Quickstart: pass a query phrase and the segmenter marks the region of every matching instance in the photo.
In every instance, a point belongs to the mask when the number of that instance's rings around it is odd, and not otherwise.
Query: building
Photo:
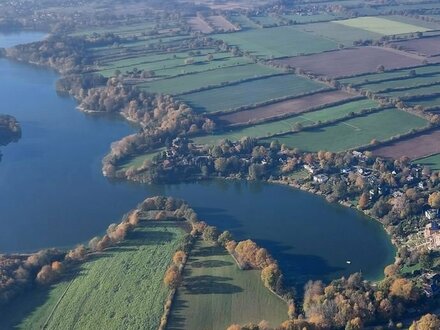
[[[433,220],[437,218],[439,213],[439,210],[437,209],[426,209],[424,213],[426,218],[429,220]]]
[[[327,178],[329,177],[323,174],[317,174],[319,175],[314,175],[313,177],[313,181],[317,183],[323,183],[327,182],[329,178]]]
[[[431,222],[425,226],[424,233],[424,237],[426,240],[429,249],[433,250],[434,249],[440,249],[440,225],[436,222]]]

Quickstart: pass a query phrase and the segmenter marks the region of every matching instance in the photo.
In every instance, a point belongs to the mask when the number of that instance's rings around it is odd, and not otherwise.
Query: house
[[[425,226],[424,233],[424,237],[426,240],[428,244],[428,248],[431,249],[440,249],[440,227],[438,223],[436,222],[431,222]]]
[[[312,174],[316,173],[317,169],[312,165],[305,164],[304,166],[303,166],[305,170]]]
[[[422,284],[423,290],[425,294],[427,297],[431,297],[436,295],[440,293],[440,274],[436,273],[428,273],[422,278],[423,282]]]
[[[327,182],[329,178],[327,178],[329,177],[323,174],[317,174],[319,175],[314,175],[313,177],[313,181],[317,183],[323,183]]]
[[[437,209],[426,209],[424,213],[426,218],[429,220],[433,220],[437,218],[439,213],[439,210]]]
[[[418,188],[423,190],[427,188],[428,185],[426,181],[420,181],[418,184]]]

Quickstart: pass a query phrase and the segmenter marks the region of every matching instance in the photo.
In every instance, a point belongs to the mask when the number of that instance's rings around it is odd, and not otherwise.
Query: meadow
[[[163,284],[163,278],[165,271],[172,259],[173,254],[181,245],[184,233],[179,224],[171,222],[162,223],[150,222],[142,225],[129,234],[126,240],[116,247],[108,249],[91,257],[75,271],[65,276],[60,283],[52,286],[42,300],[42,294],[31,292],[15,303],[28,308],[26,317],[22,319],[14,314],[14,305],[8,306],[11,317],[6,320],[2,318],[0,327],[5,328],[15,327],[21,329],[71,329],[75,328],[86,329],[94,329],[98,323],[102,329],[121,329],[125,328],[140,329],[152,329],[158,327],[163,311],[163,306],[169,291]]]
[[[358,28],[364,30],[384,35],[394,35],[428,31],[431,29],[420,26],[412,24],[401,22],[380,17],[360,17],[356,18],[350,19],[345,20],[335,21],[335,23],[354,28]]]
[[[360,40],[378,40],[383,36],[380,34],[368,31],[353,27],[348,27],[337,23],[337,21],[332,22],[325,22],[310,24],[303,25],[298,27],[301,31],[323,38],[330,40],[338,44],[344,45],[345,47],[349,47],[353,46],[353,43]]]
[[[362,146],[367,145],[374,139],[379,140],[389,139],[393,136],[405,133],[414,128],[423,127],[427,125],[427,121],[423,119],[402,111],[395,109],[387,109],[382,111],[351,119],[332,125],[312,129],[277,137],[276,138],[280,143],[306,151],[316,151],[323,150],[337,152]]]
[[[418,159],[414,162],[425,166],[429,166],[432,170],[439,171],[440,171],[440,153],[431,156],[419,159]]]
[[[197,111],[204,112],[211,112],[226,111],[249,105],[255,105],[269,100],[301,95],[302,94],[329,88],[324,85],[292,74],[283,75],[259,79],[207,90],[188,94],[179,97],[191,106]],[[277,89],[272,87],[277,85]]]
[[[243,51],[247,51],[256,56],[268,58],[275,57],[293,56],[301,54],[307,54],[316,53],[337,48],[337,44],[333,41],[329,40],[303,32],[292,26],[277,27],[264,29],[252,29],[233,33],[212,35],[214,38],[225,41],[228,45],[237,46]]]
[[[223,139],[238,140],[244,136],[251,137],[262,138],[273,135],[291,131],[299,124],[304,127],[306,127],[321,122],[343,118],[351,113],[359,113],[364,109],[378,107],[376,102],[366,99],[363,100],[348,102],[341,105],[328,107],[321,110],[313,111],[289,118],[251,126],[244,128],[226,131],[220,134],[203,136],[194,139],[195,142],[201,144],[214,144]]]
[[[240,65],[186,75],[144,83],[138,86],[150,92],[168,94],[174,95],[181,94],[209,86],[217,86],[228,83],[241,80],[267,76],[281,73],[282,71],[258,64],[249,64],[247,65]]]
[[[178,289],[167,328],[171,330],[184,329],[200,329],[223,330],[233,323],[242,324],[252,322],[257,323],[263,320],[268,321],[272,326],[276,326],[287,319],[287,304],[264,287],[260,277],[260,271],[254,270],[239,270],[233,259],[222,247],[214,246],[209,243],[198,241],[193,250],[184,271],[184,281],[182,286]]]
[[[150,152],[147,154],[137,155],[133,157],[126,159],[118,166],[118,170],[126,170],[132,167],[134,168],[138,168],[142,166],[146,160],[152,160],[155,156],[164,151],[165,151],[165,148],[159,148],[161,149],[154,150]]]

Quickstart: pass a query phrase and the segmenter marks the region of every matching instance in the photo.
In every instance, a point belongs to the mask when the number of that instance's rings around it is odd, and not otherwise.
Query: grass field
[[[213,35],[214,38],[223,40],[228,44],[232,46],[237,46],[244,51],[248,51],[252,54],[261,57],[274,57],[293,56],[301,54],[305,54],[316,53],[337,48],[337,43],[317,36],[300,31],[300,29],[290,26],[284,26],[265,29],[252,29],[234,33]]]
[[[422,165],[430,167],[433,170],[439,171],[440,169],[440,154],[436,154],[434,155],[416,160],[415,162]]]
[[[422,95],[427,95],[437,93],[440,91],[439,85],[433,85],[429,86],[415,87],[401,90],[389,91],[382,94],[388,96],[393,97],[416,97]]]
[[[324,122],[329,120],[333,120],[347,116],[350,112],[359,113],[364,109],[377,107],[377,103],[368,99],[364,100],[350,102],[340,105],[326,108],[321,110],[306,113],[297,116],[285,119],[238,129],[223,133],[224,134],[211,135],[195,138],[194,141],[200,144],[214,144],[223,139],[238,140],[244,136],[251,137],[259,137],[259,138],[290,131],[298,124],[300,124],[305,127],[315,124],[318,122]]]
[[[268,100],[281,98],[290,96],[294,96],[327,88],[326,86],[304,78],[290,74],[260,79],[208,90],[184,95],[180,98],[192,106],[195,110],[208,112],[225,111],[234,109],[243,106],[257,104]]]
[[[266,320],[273,326],[277,326],[287,318],[287,304],[265,288],[260,278],[260,272],[251,270],[245,271],[239,269],[232,258],[223,248],[210,245],[204,242],[197,242],[185,268],[183,285],[178,291],[167,329],[171,330],[184,329],[198,329],[223,330],[233,323],[243,324],[251,322],[256,323],[262,320]]]
[[[369,144],[373,139],[384,140],[396,135],[405,133],[414,128],[426,126],[427,122],[426,120],[396,109],[389,109],[371,114],[365,116],[351,119],[332,125],[320,128],[313,129],[283,136],[275,138],[280,142],[292,147],[296,147],[305,151],[315,151],[324,150],[337,152]]]
[[[146,160],[151,160],[155,156],[161,152],[165,151],[165,148],[161,148],[154,151],[149,152],[148,154],[138,155],[134,157],[128,159],[119,165],[118,170],[126,170],[132,167],[137,168],[141,167]]]
[[[234,57],[229,53],[212,53],[213,57],[213,60],[208,60],[207,57],[208,51],[201,50],[201,55],[192,56],[188,54],[177,53],[175,58],[173,54],[158,55],[154,54],[142,54],[134,59],[122,60],[114,62],[110,61],[100,73],[106,76],[112,76],[117,68],[122,72],[130,71],[136,68],[139,70],[150,70],[155,72],[157,78],[162,78],[171,77],[183,74],[194,73],[221,68],[250,63],[252,62],[250,60],[242,57]],[[185,60],[192,58],[194,62],[186,65]]]
[[[343,44],[344,46],[349,47],[353,45],[353,42],[360,40],[379,40],[382,36],[381,34],[375,33],[358,28],[345,26],[337,23],[338,22],[325,22],[321,23],[308,24],[298,27],[302,31],[327,39],[339,44]]]
[[[0,328],[5,329],[15,327],[21,329],[41,329],[47,321],[46,329],[154,329],[158,327],[163,311],[163,306],[169,290],[163,285],[164,273],[171,261],[173,253],[179,248],[183,238],[184,232],[177,223],[158,223],[151,222],[142,225],[128,235],[127,240],[117,247],[109,249],[84,263],[78,273],[73,273],[60,283],[52,286],[45,296],[40,292],[30,293],[17,302],[21,308],[14,308],[12,304],[8,307],[10,311],[2,311],[11,317],[0,319]],[[20,310],[24,313],[26,308],[28,314],[24,317],[14,314],[14,310]],[[60,303],[55,305],[61,297]],[[70,280],[70,285],[65,293]],[[53,310],[52,316],[48,319]]]
[[[243,29],[249,29],[260,28],[260,26],[253,21],[251,20],[247,17],[243,15],[234,15],[229,17],[232,23],[237,24]]]
[[[334,22],[345,26],[357,28],[376,33],[384,35],[393,35],[410,33],[417,32],[424,32],[430,30],[430,29],[412,24],[405,23],[394,20],[378,17],[360,17],[351,19],[346,20],[336,21]]]
[[[222,84],[241,80],[272,75],[279,73],[282,71],[258,64],[250,64],[248,65],[242,65],[219,69],[192,74],[180,76],[172,78],[154,81],[139,85],[140,87],[145,89],[150,92],[169,94],[173,95],[187,92],[204,87],[211,86],[218,86]]]

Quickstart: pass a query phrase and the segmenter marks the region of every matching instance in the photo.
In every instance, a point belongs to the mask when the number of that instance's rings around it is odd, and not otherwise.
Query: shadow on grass
[[[230,266],[234,263],[221,260],[207,260],[205,261],[200,261],[202,262],[196,261],[192,262],[191,265],[192,268],[212,268]]]
[[[189,294],[230,294],[242,292],[244,290],[240,287],[226,282],[234,280],[232,278],[228,277],[205,275],[200,276],[194,276],[187,279],[184,285]]]

